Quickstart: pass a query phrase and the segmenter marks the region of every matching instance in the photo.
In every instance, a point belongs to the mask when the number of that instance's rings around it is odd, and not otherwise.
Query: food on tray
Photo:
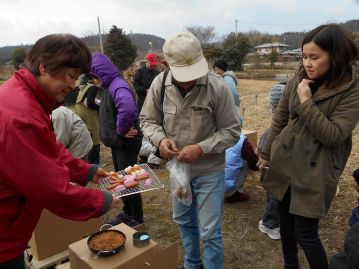
[[[119,182],[111,182],[110,184],[106,186],[107,191],[108,190],[111,190],[115,188],[120,185],[122,184]]]
[[[147,187],[151,187],[152,185],[152,179],[151,178],[147,178],[145,181],[144,185]]]
[[[117,192],[126,190],[126,187],[122,184],[119,185],[114,188],[114,191],[118,191]]]
[[[96,251],[108,251],[119,248],[120,247],[125,244],[126,239],[125,238],[122,234],[115,231],[107,230],[109,231],[104,231],[98,234],[93,236],[88,243],[89,248]]]
[[[136,164],[133,166],[134,170],[139,171],[143,170],[141,166],[137,164]]]
[[[136,175],[125,175],[123,179],[124,179],[124,182],[129,181],[134,181],[136,179]]]
[[[141,173],[136,174],[136,176],[135,180],[144,180],[148,178],[149,178],[149,176],[148,172],[144,171],[139,172]]]
[[[129,166],[125,169],[124,170],[125,173],[130,175],[137,174],[141,172],[145,171],[145,169],[143,169],[140,165],[136,164],[132,167],[133,166]]]
[[[128,188],[132,188],[138,186],[139,184],[139,182],[137,181],[131,180],[133,181],[128,180],[130,181],[126,181],[125,180],[124,185],[128,190]]]

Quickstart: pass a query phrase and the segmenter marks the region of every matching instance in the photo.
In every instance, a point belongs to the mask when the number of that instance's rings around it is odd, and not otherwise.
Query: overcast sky
[[[359,0],[222,0],[101,0],[97,1],[91,0],[0,0],[0,46],[11,45],[32,44],[41,37],[53,33],[71,33],[80,37],[98,32],[97,23],[97,15],[100,19],[101,30],[108,31],[113,24],[127,32],[153,34],[164,38],[183,30],[185,26],[214,26],[218,35],[225,35],[236,30],[236,19],[238,32],[246,32],[250,30],[256,30],[269,33],[281,33],[289,31],[298,31],[309,30],[321,24],[331,22],[338,23],[353,19],[359,19]]]

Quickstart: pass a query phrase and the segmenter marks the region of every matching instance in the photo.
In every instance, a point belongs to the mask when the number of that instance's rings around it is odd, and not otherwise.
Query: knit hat
[[[222,60],[216,60],[218,61],[214,62],[213,66],[214,68],[216,67],[224,71],[227,71],[228,67],[228,63],[226,61]]]
[[[276,109],[281,97],[286,86],[285,84],[281,83],[277,84],[275,84],[270,90],[269,97],[269,101],[272,114],[274,113],[275,109]]]
[[[199,40],[190,32],[182,32],[184,33],[179,33],[167,39],[163,47],[163,52],[165,59],[169,65],[172,74],[175,79],[180,82],[185,82],[192,81],[204,76],[208,73],[208,64],[203,54]]]
[[[157,57],[156,53],[149,53],[151,54],[147,54],[146,59],[152,67],[153,66],[157,66],[158,62],[157,61]]]

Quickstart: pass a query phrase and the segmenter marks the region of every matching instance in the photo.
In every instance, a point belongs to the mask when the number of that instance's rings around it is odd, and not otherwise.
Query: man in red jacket
[[[74,157],[63,145],[56,141],[49,115],[64,98],[67,94],[75,88],[75,81],[80,74],[89,71],[91,66],[91,55],[85,44],[77,38],[71,35],[49,35],[38,40],[29,52],[25,60],[24,66],[0,87],[0,153],[1,157],[0,168],[0,268],[25,268],[23,253],[44,207],[59,216],[68,219],[82,221],[100,216],[116,205],[119,201],[109,193],[82,187],[90,181],[97,183],[99,178],[108,175],[104,170]]]

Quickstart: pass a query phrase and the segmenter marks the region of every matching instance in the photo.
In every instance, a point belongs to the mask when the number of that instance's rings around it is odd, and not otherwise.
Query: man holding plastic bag
[[[188,32],[183,32],[175,35],[166,40],[163,49],[164,56],[170,67],[170,71],[163,82],[164,73],[159,74],[154,80],[148,93],[140,115],[141,125],[145,136],[153,144],[159,147],[161,156],[170,160],[169,165],[172,189],[173,217],[175,222],[179,225],[180,235],[185,253],[184,264],[184,269],[197,269],[203,267],[207,269],[222,269],[224,262],[223,245],[221,231],[221,220],[223,204],[225,149],[235,144],[240,135],[240,128],[239,119],[230,90],[225,85],[213,72],[209,72],[207,62],[203,55],[199,41],[194,35]],[[202,266],[199,241],[203,239],[204,249]]]

